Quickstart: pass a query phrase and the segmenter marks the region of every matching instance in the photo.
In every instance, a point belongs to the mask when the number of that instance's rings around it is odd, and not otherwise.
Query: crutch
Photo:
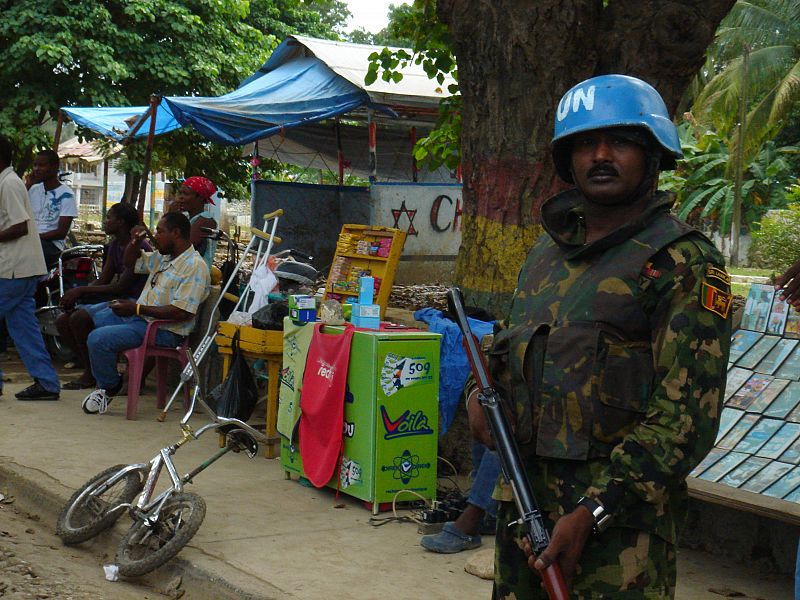
[[[281,242],[280,238],[275,235],[279,217],[283,215],[283,209],[278,209],[273,212],[264,215],[264,224],[263,230],[251,226],[251,237],[238,262],[221,292],[212,310],[212,314],[217,310],[222,300],[226,298],[236,302],[235,311],[239,307],[243,300],[248,295],[250,287],[250,281],[248,281],[242,293],[238,296],[228,293],[228,289],[236,277],[246,257],[253,251],[256,255],[254,265],[258,265],[262,259],[266,260],[270,256],[273,245]],[[195,363],[200,364],[210,348],[215,336],[215,324],[213,318],[209,323],[207,330],[192,355]],[[162,423],[165,419],[168,411],[182,389],[192,378],[192,368],[190,360],[181,373],[178,385],[157,419]],[[271,220],[270,233],[266,232]],[[201,380],[198,372],[197,383]],[[255,243],[256,249],[252,249]]]

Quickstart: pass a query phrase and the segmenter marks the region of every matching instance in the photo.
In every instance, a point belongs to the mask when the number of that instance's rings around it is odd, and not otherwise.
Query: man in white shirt
[[[69,232],[73,218],[78,216],[77,205],[73,191],[58,179],[59,157],[54,150],[42,150],[35,156],[31,179],[32,184],[29,188],[29,196],[47,267],[52,268],[65,246],[65,239]]]
[[[59,381],[46,348],[34,313],[35,307],[34,295],[39,277],[47,272],[27,192],[24,184],[11,167],[13,146],[7,138],[0,136],[0,318],[5,318],[9,333],[26,368],[34,380],[34,384],[16,394],[18,400],[58,400],[60,389]],[[2,392],[2,375],[0,371],[0,395]]]

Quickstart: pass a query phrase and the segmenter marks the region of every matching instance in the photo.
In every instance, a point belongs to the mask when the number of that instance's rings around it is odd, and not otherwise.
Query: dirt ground
[[[84,549],[64,547],[52,531],[50,524],[42,520],[38,514],[30,513],[18,505],[14,498],[4,496],[0,502],[0,600],[161,600],[179,597],[181,591],[163,593],[132,583],[119,581],[111,583],[105,580],[102,568],[104,558],[108,563],[114,557],[99,557]]]

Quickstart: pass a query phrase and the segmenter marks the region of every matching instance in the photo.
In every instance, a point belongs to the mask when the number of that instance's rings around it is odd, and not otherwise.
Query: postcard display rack
[[[752,284],[746,303],[741,328],[733,333],[728,368],[727,382],[719,431],[714,447],[692,473],[692,477],[795,503],[800,502],[800,315],[777,295],[771,285]]]
[[[406,235],[404,231],[386,227],[349,224],[344,224],[340,233],[325,290],[323,300],[334,299],[342,303],[358,301],[359,277],[373,277],[375,290],[374,304],[380,305],[380,320],[384,319],[387,306],[399,260],[405,241]]]

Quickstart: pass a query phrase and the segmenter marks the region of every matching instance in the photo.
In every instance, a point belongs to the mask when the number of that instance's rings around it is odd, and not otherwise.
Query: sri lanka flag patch
[[[732,302],[732,295],[728,292],[719,289],[703,281],[701,293],[701,303],[704,308],[724,318],[727,318]]]

